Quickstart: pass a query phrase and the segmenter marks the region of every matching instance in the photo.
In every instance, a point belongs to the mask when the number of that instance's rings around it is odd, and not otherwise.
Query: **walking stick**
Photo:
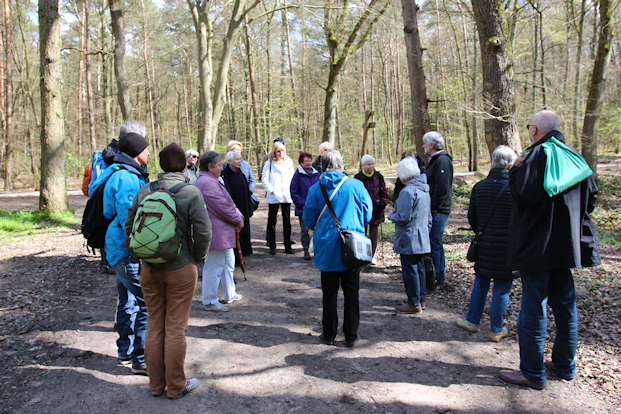
[[[240,237],[239,233],[236,233],[236,245],[238,252],[238,257],[240,262],[240,266],[242,271],[244,275],[244,280],[247,280],[246,276],[245,263],[242,254],[240,243]]]
[[[383,225],[384,219],[382,219],[382,221],[380,223],[380,235],[381,241],[380,239],[381,244],[382,258],[382,264],[385,268],[385,255],[384,246],[383,229]]]

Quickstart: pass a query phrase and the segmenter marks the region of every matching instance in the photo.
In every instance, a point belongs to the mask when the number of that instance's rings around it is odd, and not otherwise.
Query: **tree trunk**
[[[597,178],[597,140],[595,133],[597,122],[599,118],[606,85],[606,76],[612,50],[611,45],[613,34],[613,16],[614,8],[611,0],[600,0],[599,4],[600,10],[599,39],[598,46],[585,113],[582,136],[582,154]]]
[[[11,32],[10,17],[9,0],[4,0],[4,30],[5,34],[4,49],[5,73],[6,79],[4,83],[4,96],[5,100],[3,103],[5,114],[5,128],[4,132],[5,138],[5,173],[4,190],[9,191],[11,182],[12,164],[12,147],[11,143],[12,139],[12,90],[11,51]]]
[[[40,83],[42,120],[41,125],[41,178],[39,206],[40,210],[48,210],[58,212],[68,210],[66,186],[64,143],[64,119],[62,111],[61,88],[62,77],[61,72],[61,31],[60,4],[59,0],[39,0],[40,61]]]
[[[130,120],[131,109],[131,105],[126,77],[125,66],[125,35],[123,13],[121,5],[121,0],[108,0],[111,16],[111,23],[115,40],[114,55],[114,64],[117,86],[118,101],[124,121]]]
[[[247,56],[248,66],[248,73],[252,106],[252,119],[253,123],[255,144],[254,146],[254,150],[258,163],[262,158],[263,149],[262,151],[259,118],[259,110],[258,106],[254,72],[253,57],[249,31],[247,23],[247,17],[244,21],[245,39]]]
[[[88,112],[89,128],[89,134],[92,152],[97,149],[97,143],[95,131],[94,105],[93,102],[92,73],[90,51],[90,7],[89,0],[84,0],[85,29],[85,70]]]
[[[337,122],[336,105],[337,107],[339,77],[342,70],[349,57],[357,51],[367,40],[375,24],[384,13],[390,2],[379,0],[371,0],[354,26],[349,33],[345,33],[346,29],[345,24],[349,10],[346,5],[338,10],[339,16],[333,20],[332,16],[333,6],[328,4],[324,9],[324,32],[330,54],[328,82],[326,88],[326,95],[324,103],[324,117],[322,141],[329,141],[334,147]],[[382,7],[379,11],[375,9]]]
[[[153,100],[153,91],[151,75],[149,69],[148,47],[147,34],[147,26],[146,17],[143,0],[140,0],[140,4],[142,17],[142,27],[143,45],[142,49],[145,68],[146,84],[146,93],[151,129],[151,144],[153,153],[157,153],[157,147],[155,123],[155,110]]]
[[[574,140],[573,144],[574,148],[578,148],[580,145],[579,122],[580,114],[579,107],[580,109],[581,94],[582,72],[582,67],[581,63],[582,59],[584,40],[584,22],[586,11],[586,0],[582,0],[580,14],[578,30],[578,42],[576,54],[576,71],[573,102],[573,132]]]
[[[486,118],[484,122],[485,136],[490,156],[498,145],[508,145],[517,152],[521,152],[521,145],[518,134],[516,121],[514,117],[513,88],[511,60],[508,55],[507,40],[503,30],[502,3],[494,0],[472,0],[474,15],[479,35],[479,41],[482,55],[483,71],[483,109],[486,113]]]
[[[409,78],[410,82],[410,89],[412,112],[412,123],[416,149],[417,154],[424,156],[424,151],[422,147],[422,138],[425,133],[431,130],[431,126],[428,111],[428,106],[425,76],[423,66],[422,48],[417,20],[417,14],[419,9],[414,0],[401,0],[404,24],[405,40]]]

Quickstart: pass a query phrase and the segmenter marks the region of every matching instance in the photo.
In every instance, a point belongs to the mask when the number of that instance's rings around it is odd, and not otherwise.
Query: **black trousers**
[[[270,248],[275,248],[276,246],[275,233],[278,210],[280,206],[283,220],[283,235],[285,248],[291,248],[291,232],[290,211],[291,203],[281,203],[279,204],[268,204],[269,208],[268,214],[267,233],[267,240]]]
[[[360,268],[352,268],[347,270],[330,272],[326,271],[321,271],[321,284],[323,296],[323,317],[322,321],[324,338],[329,339],[334,339],[337,333],[338,320],[337,307],[337,296],[340,285],[342,287],[344,298],[344,313],[343,332],[347,342],[354,342],[357,338],[357,332],[359,325],[360,316],[359,305],[359,292]]]

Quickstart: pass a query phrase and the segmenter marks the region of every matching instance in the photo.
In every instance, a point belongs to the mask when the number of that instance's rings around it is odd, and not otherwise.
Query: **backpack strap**
[[[182,183],[178,183],[176,184],[168,190],[173,194],[174,195],[175,195],[183,188],[191,184],[183,182]]]

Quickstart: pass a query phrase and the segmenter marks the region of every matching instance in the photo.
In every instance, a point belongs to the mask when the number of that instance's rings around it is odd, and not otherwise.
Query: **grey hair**
[[[544,110],[535,114],[530,123],[536,125],[540,133],[545,134],[551,131],[558,130],[560,125],[560,121],[558,115],[554,111],[548,110]]]
[[[197,156],[200,154],[194,149],[187,149],[189,150],[185,151],[185,157],[187,158],[191,156],[191,155],[195,155]]]
[[[371,161],[375,162],[375,158],[373,156],[369,154],[366,154],[362,156],[361,161],[361,165],[365,165],[367,162],[373,160]]]
[[[225,162],[228,163],[236,156],[234,155],[239,155],[241,158],[241,156],[238,152],[234,151],[228,151],[226,154],[225,158]]]
[[[128,133],[136,133],[146,137],[146,127],[142,122],[138,121],[128,121],[122,125],[121,124],[119,136],[120,137]]]
[[[332,149],[332,144],[328,141],[324,141],[326,142],[322,142],[319,146],[319,152],[321,153],[322,150],[328,148]]]
[[[341,153],[336,150],[331,150],[327,152],[322,156],[322,171],[335,171],[342,172],[343,159]]]
[[[507,169],[514,161],[517,157],[516,153],[509,147],[504,145],[500,145],[493,151],[491,159],[492,159],[492,168]]]
[[[433,146],[435,150],[439,151],[444,149],[445,147],[445,142],[443,137],[439,132],[435,131],[430,131],[423,135],[423,141],[427,142]]]
[[[420,170],[417,162],[415,158],[411,157],[406,157],[400,161],[397,168],[397,172],[399,179],[403,182],[411,179],[416,177],[420,175]]]
[[[209,171],[208,166],[215,167],[222,158],[221,154],[217,152],[213,151],[205,152],[200,159],[199,167],[201,171]]]

